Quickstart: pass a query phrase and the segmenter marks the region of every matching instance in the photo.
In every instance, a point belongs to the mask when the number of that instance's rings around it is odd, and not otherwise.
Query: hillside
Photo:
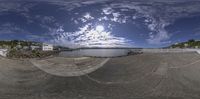
[[[1,48],[6,49],[8,49],[7,57],[10,58],[40,58],[49,56],[54,55],[59,53],[60,52],[56,49],[59,47],[55,46],[53,48],[55,49],[51,51],[43,51],[42,46],[43,48],[43,44],[42,42],[26,41],[15,40],[11,40],[9,41],[0,41],[0,50]]]
[[[17,49],[18,47],[18,49],[26,47],[35,46],[42,46],[42,43],[30,41],[26,41],[14,40],[11,40],[7,41],[0,41],[0,48],[14,49]]]
[[[200,41],[194,40],[188,40],[190,41],[179,43],[174,44],[168,47],[172,48],[200,48]]]

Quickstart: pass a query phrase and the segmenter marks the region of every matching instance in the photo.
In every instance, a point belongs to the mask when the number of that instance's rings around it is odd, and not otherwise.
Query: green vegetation
[[[8,41],[0,41],[0,48],[14,49],[18,49],[16,48],[21,49],[25,47],[36,46],[41,46],[42,44],[43,43],[29,41],[25,41],[15,40],[12,40]]]
[[[179,43],[171,45],[170,48],[200,48],[200,41],[196,41],[192,39],[186,42]]]
[[[56,55],[60,52],[58,51],[39,51],[35,50],[29,51],[21,51],[13,49],[14,50],[10,50],[7,56],[9,58],[44,58],[49,56]]]
[[[4,48],[9,50],[8,51],[7,57],[12,58],[41,58],[46,57],[57,54],[58,53],[60,52],[58,50],[50,51],[42,51],[42,47],[43,43],[38,42],[26,41],[14,40],[10,40],[12,41],[0,41],[0,48]]]

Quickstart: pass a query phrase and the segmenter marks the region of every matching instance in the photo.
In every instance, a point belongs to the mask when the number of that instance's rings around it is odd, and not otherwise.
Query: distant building
[[[6,57],[8,52],[8,50],[6,49],[0,49],[0,56],[2,56]]]
[[[23,48],[21,49],[26,50],[30,50],[29,46],[23,46]]]
[[[175,43],[175,45],[178,45],[180,43]]]
[[[189,45],[188,44],[184,44],[184,47],[188,47]]]
[[[42,48],[39,46],[30,46],[31,50],[40,50]]]
[[[44,51],[53,51],[53,45],[49,44],[43,44],[42,49]]]
[[[22,46],[18,44],[16,47],[16,49],[22,49]]]

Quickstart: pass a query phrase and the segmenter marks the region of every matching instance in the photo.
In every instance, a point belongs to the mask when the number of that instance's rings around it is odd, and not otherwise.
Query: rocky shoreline
[[[34,51],[36,50],[30,51],[22,51],[12,50],[8,52],[7,57],[7,58],[16,59],[16,58],[18,59],[22,59],[37,58],[44,58],[52,56],[55,56],[59,54],[59,51]]]

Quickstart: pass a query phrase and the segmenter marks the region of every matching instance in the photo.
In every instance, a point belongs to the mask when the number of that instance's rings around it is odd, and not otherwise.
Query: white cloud
[[[150,18],[147,22],[146,20],[147,26],[152,32],[150,32],[149,37],[147,40],[148,43],[151,44],[156,44],[158,45],[166,43],[167,41],[170,37],[169,33],[165,30],[165,28],[168,24],[169,26],[169,23],[167,23],[164,21],[160,19],[161,20],[157,20],[153,18]],[[152,22],[149,24],[147,23]]]
[[[167,30],[165,30],[165,27],[173,23],[176,19],[184,17],[190,17],[194,15],[193,13],[200,13],[200,5],[199,7],[200,2],[196,1],[197,2],[186,2],[186,0],[181,1],[181,0],[173,0],[168,1],[162,0],[151,0],[143,2],[144,1],[127,1],[115,2],[110,5],[108,5],[110,9],[127,9],[136,11],[136,14],[133,14],[132,19],[134,20],[138,18],[143,17],[147,18],[148,19],[144,20],[145,26],[146,24],[148,28],[151,32],[155,32],[154,33],[149,35],[149,36],[150,37],[145,40],[150,44],[154,44],[161,45],[161,44],[170,42],[170,37],[171,37]],[[116,21],[116,17],[115,19],[111,19],[114,21]],[[180,4],[178,6],[178,3],[182,3]]]
[[[133,0],[117,0],[117,1],[104,5],[106,7],[101,10],[104,12],[102,12],[104,16],[96,20],[103,21],[103,20],[108,21],[112,21],[120,23],[126,23],[128,19],[124,17],[121,17],[122,13],[116,11],[113,9],[117,8],[121,9],[122,12],[125,11],[131,10],[136,12],[136,14],[133,14],[132,17],[134,20],[138,18],[143,17],[148,18],[144,21],[147,26],[147,28],[154,34],[149,34],[149,36],[147,40],[146,41],[150,44],[162,44],[168,42],[171,36],[170,35],[165,29],[166,26],[172,23],[178,18],[195,16],[194,12],[195,13],[200,13],[200,5],[199,7],[200,2],[196,0],[191,0],[187,2],[184,2],[188,0],[141,0],[137,1]],[[31,18],[27,13],[31,7],[35,6],[35,4],[25,4],[22,2],[27,0],[16,0],[14,1],[0,0],[0,12],[8,12],[6,11],[18,12],[27,18],[27,20],[31,23],[33,22]],[[104,3],[110,0],[31,0],[34,2],[41,2],[43,1],[52,4],[57,5],[62,9],[67,10],[65,11],[70,11],[75,8],[97,3]],[[80,20],[81,22],[85,22],[88,20],[94,19],[89,13],[84,16],[83,16],[79,19],[72,20],[77,24],[79,24]],[[64,42],[67,35],[72,36],[68,38],[70,39],[74,39],[72,35],[69,33],[60,30],[61,34],[56,34],[62,37],[58,38],[58,39]],[[1,33],[12,33],[12,32],[17,30],[17,28],[15,27],[10,29],[3,27],[1,27]],[[47,17],[43,17],[43,23],[46,23],[56,19],[48,17]],[[80,34],[80,32],[74,32],[76,33],[71,33],[76,36],[78,35],[83,36],[83,38],[78,40],[86,40],[86,38],[84,38],[85,34]],[[118,38],[114,38],[114,36],[110,36],[116,40],[110,40],[110,42],[117,40],[121,45],[123,40]],[[113,15],[113,19],[106,16],[109,15]],[[74,42],[79,42],[75,40]],[[196,2],[191,2],[194,1]],[[60,39],[63,38],[62,40]]]
[[[65,32],[62,28],[62,27],[55,32],[58,32],[53,34],[59,34],[54,38],[56,39],[49,41],[58,44],[60,44],[64,46],[73,47],[124,47],[133,46],[131,41],[121,37],[117,37],[111,34],[113,33],[106,31],[97,31],[94,27],[93,29],[91,24],[88,24],[83,27],[79,28],[79,31],[71,32]]]
[[[28,3],[27,4],[24,2],[20,2],[20,0],[17,0],[10,2],[6,0],[7,1],[3,0],[0,0],[0,12],[5,12],[9,11],[18,12],[29,12],[29,9],[33,7],[34,6],[36,5],[33,3],[32,4]]]
[[[107,0],[86,0],[88,1],[83,1],[82,4],[93,4],[102,2],[109,1]]]
[[[88,20],[94,19],[95,18],[91,16],[90,13],[86,13],[83,17]]]
[[[157,34],[156,35],[152,35],[148,36],[151,38],[147,39],[148,43],[153,44],[165,44],[167,39],[169,39],[170,38],[168,34],[165,30],[159,30]]]
[[[6,24],[2,24],[0,27],[0,34],[10,34],[8,35],[19,33],[26,33],[26,31],[24,30],[12,23],[5,23]]]
[[[108,15],[112,14],[113,10],[112,8],[108,7],[106,8],[105,8],[101,11],[103,11],[103,14]]]

